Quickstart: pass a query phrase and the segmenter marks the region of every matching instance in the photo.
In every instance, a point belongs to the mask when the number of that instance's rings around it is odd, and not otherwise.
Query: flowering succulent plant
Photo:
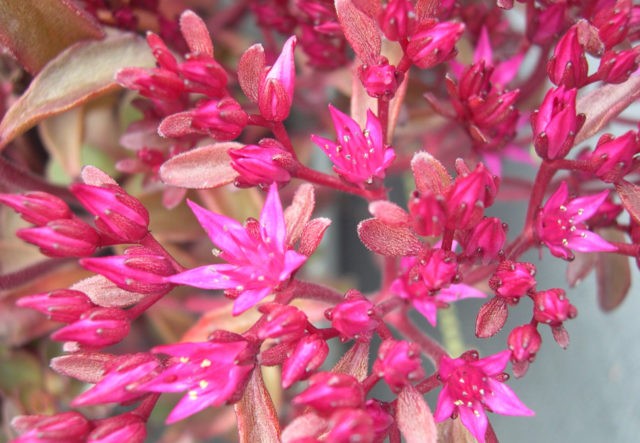
[[[3,417],[10,420],[8,440],[17,443],[143,442],[148,435],[162,435],[161,441],[207,441],[236,429],[240,442],[416,442],[499,441],[490,415],[533,416],[507,379],[535,372],[545,333],[565,349],[578,304],[566,287],[546,285],[547,269],[526,253],[534,249],[543,261],[569,262],[568,287],[595,270],[601,308],[611,311],[621,303],[630,288],[630,257],[640,264],[639,126],[636,118],[621,115],[640,95],[640,7],[627,0],[594,1],[248,0],[235,2],[47,1],[24,9],[0,3],[0,216],[0,299]],[[339,270],[369,252],[372,257],[366,290]],[[482,357],[459,338],[468,330],[503,350]],[[370,216],[359,214],[357,230],[343,226],[338,211],[356,213],[355,199],[367,202]],[[495,209],[517,200],[526,202],[523,222]],[[457,319],[454,303],[475,311],[475,324]],[[362,256],[341,256],[351,241],[364,244]],[[512,324],[515,309],[524,324]]]

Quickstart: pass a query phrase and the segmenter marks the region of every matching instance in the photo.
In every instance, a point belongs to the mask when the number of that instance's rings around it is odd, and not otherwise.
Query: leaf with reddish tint
[[[327,426],[327,421],[314,413],[308,413],[297,417],[290,422],[282,432],[282,443],[293,443],[302,440],[306,437],[312,437],[319,434],[325,430]]]
[[[253,372],[245,388],[244,394],[242,398],[234,407],[237,417],[237,424],[240,443],[246,443],[260,442],[262,443],[279,442],[280,430],[278,416],[269,393],[266,388],[263,381],[261,372],[258,366]]]
[[[88,185],[100,187],[104,185],[117,185],[117,182],[111,177],[103,171],[96,167],[91,165],[88,165],[82,168],[81,174],[81,178],[84,183]]]
[[[327,228],[331,225],[331,220],[327,218],[322,217],[316,218],[307,223],[302,231],[300,243],[297,251],[310,257],[315,251],[319,245]]]
[[[438,443],[476,443],[476,440],[466,428],[459,418],[446,420],[435,424],[438,432]]]
[[[11,55],[30,73],[35,74],[42,69],[45,64],[66,48],[75,43],[84,40],[104,38],[104,33],[97,21],[74,1],[66,0],[21,0],[19,1],[0,1],[0,46],[6,47]]]
[[[629,182],[625,180],[615,184],[615,186],[623,205],[629,214],[636,223],[640,223],[640,186]]]
[[[80,380],[87,383],[98,383],[103,377],[105,364],[112,360],[114,356],[110,354],[106,354],[94,352],[85,353],[85,351],[61,356],[52,359],[50,365],[52,369],[60,374]]]
[[[629,260],[627,256],[616,254],[601,252],[597,253],[596,274],[599,306],[604,311],[610,311],[618,307],[628,294],[631,286],[631,272]],[[625,242],[625,234],[615,229],[600,229],[597,233],[609,242]]]
[[[154,65],[155,60],[144,40],[130,34],[114,33],[102,40],[77,43],[61,53],[40,71],[23,95],[11,106],[0,123],[0,147],[4,147],[9,142],[45,118],[55,115],[119,88],[114,79],[117,71],[122,68],[133,66],[150,67]]]
[[[552,335],[557,344],[564,349],[568,347],[570,340],[568,331],[561,325],[552,327]]]
[[[294,244],[300,237],[305,226],[310,219],[315,205],[315,196],[313,186],[309,184],[304,184],[299,186],[295,193],[291,204],[285,209],[284,214],[287,236],[287,243],[290,245]]]
[[[436,443],[437,439],[437,431],[433,416],[423,396],[411,384],[403,388],[398,397],[397,402],[396,421],[399,428],[407,443]]]
[[[214,56],[214,51],[211,39],[206,25],[200,17],[192,11],[188,10],[181,15],[179,22],[181,32],[192,54],[197,55],[206,55],[212,57]]]
[[[597,88],[586,95],[579,98],[576,104],[576,112],[585,114],[586,118],[585,122],[583,126],[576,136],[575,141],[576,145],[595,134],[616,117],[632,103],[640,97],[640,76],[631,76],[626,82],[618,84],[608,84]]]
[[[417,190],[421,193],[425,194],[430,192],[436,195],[444,195],[445,191],[450,185],[452,180],[445,167],[434,157],[430,154],[424,151],[420,151],[414,155],[411,161],[411,168],[415,181]]]
[[[500,297],[494,297],[493,299],[483,305],[480,309],[477,316],[475,333],[478,338],[488,338],[498,333],[502,328],[506,322],[508,315],[508,304]]]
[[[246,50],[241,57],[238,63],[238,67],[237,71],[238,81],[242,90],[249,100],[254,103],[258,103],[258,96],[260,81],[266,65],[264,49],[261,44],[255,44]]]
[[[79,175],[81,168],[81,153],[83,133],[83,121],[84,113],[82,107],[76,107],[57,115],[51,117],[42,121],[38,127],[39,133],[46,149],[56,161],[60,164],[64,171],[69,177],[74,178]]]
[[[435,18],[437,17],[440,5],[440,0],[417,0],[415,6],[416,21],[421,22],[426,20]]]
[[[598,255],[593,253],[588,253],[574,252],[575,259],[567,264],[566,277],[567,281],[571,287],[575,287],[579,283],[586,278],[596,265]]]
[[[70,289],[76,290],[85,293],[94,304],[104,307],[114,307],[123,308],[131,306],[142,300],[147,295],[127,291],[120,288],[104,276],[96,275],[80,281],[71,286]]]
[[[350,0],[336,0],[335,4],[337,16],[346,37],[357,56],[366,64],[371,64],[375,63],[380,53],[382,43],[379,28],[375,19],[367,15],[361,10]]]
[[[330,372],[347,374],[356,378],[357,380],[362,381],[368,376],[368,368],[369,352],[370,346],[369,342],[356,342],[343,356],[332,369]]]
[[[192,124],[192,111],[186,111],[173,114],[166,117],[162,120],[158,126],[157,131],[160,136],[166,138],[179,138],[193,133]]]
[[[229,149],[239,148],[244,145],[236,142],[222,142],[215,144],[199,147],[180,154],[170,159],[161,166],[160,171],[161,180],[165,183],[174,186],[192,189],[206,189],[218,187],[231,183],[239,175],[231,166],[231,161],[228,153]]]
[[[377,219],[373,218],[362,221],[358,226],[358,235],[363,244],[372,251],[385,256],[398,256],[417,255],[422,248],[422,243],[411,229],[405,227],[388,225]]]
[[[408,225],[410,222],[410,216],[403,208],[387,200],[377,200],[379,201],[374,201],[369,204],[369,212],[377,219],[386,224],[393,226],[399,226]]]

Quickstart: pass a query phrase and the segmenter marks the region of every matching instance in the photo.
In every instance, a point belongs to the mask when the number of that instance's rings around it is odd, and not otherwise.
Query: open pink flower
[[[488,421],[485,410],[503,415],[522,416],[531,416],[535,413],[527,408],[510,388],[503,383],[504,379],[503,372],[512,354],[508,349],[497,354],[479,359],[476,351],[470,351],[455,359],[445,356],[440,360],[439,369],[439,376],[443,383],[443,388],[439,395],[434,417],[437,422],[443,421],[455,414],[459,415],[463,424],[474,436],[480,443],[484,443]]]
[[[386,170],[396,157],[392,148],[385,144],[380,121],[371,111],[367,111],[366,129],[362,130],[357,122],[329,104],[329,108],[336,132],[338,141],[334,142],[314,134],[310,138],[324,151],[334,164],[334,170],[346,180],[360,186],[370,185],[377,179],[384,179]]]
[[[616,247],[609,243],[598,235],[588,229],[584,222],[594,215],[607,197],[609,191],[604,191],[597,194],[569,200],[567,182],[562,182],[558,189],[549,198],[538,214],[536,222],[536,233],[540,240],[548,247],[554,256],[569,260],[573,258],[572,250],[583,252],[606,251],[615,251]]]
[[[306,261],[307,257],[287,247],[286,232],[283,212],[276,185],[271,185],[259,222],[250,219],[245,227],[233,219],[209,211],[190,201],[188,202],[198,220],[209,236],[219,249],[218,257],[228,263],[201,266],[167,278],[171,282],[206,289],[223,289],[237,295],[232,314],[237,315],[250,308],[290,279],[291,275]]]

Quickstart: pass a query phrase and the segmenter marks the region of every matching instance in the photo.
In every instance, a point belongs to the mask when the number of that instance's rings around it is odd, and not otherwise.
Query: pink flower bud
[[[383,98],[390,99],[394,96],[397,89],[403,78],[403,74],[397,70],[395,66],[391,65],[385,57],[381,57],[379,63],[374,65],[361,65],[358,72],[359,77],[369,96],[376,98]]]
[[[531,116],[531,121],[534,137],[534,144],[537,154],[544,159],[551,159],[563,158],[573,146],[575,137],[584,122],[584,114],[576,115],[576,89],[566,90],[564,86],[559,87],[548,91],[539,109],[533,112]]]
[[[293,385],[294,383],[307,378],[322,365],[328,355],[329,349],[325,340],[317,334],[306,336],[299,340],[293,352],[284,362],[282,368],[282,386],[286,389]]]
[[[406,50],[406,54],[414,64],[423,69],[428,69],[453,57],[456,54],[455,45],[464,31],[465,26],[461,23],[447,21],[438,23],[430,22],[423,22],[410,37]]]
[[[447,75],[449,94],[456,97],[461,101],[466,101],[474,96],[482,96],[488,93],[491,88],[491,76],[494,68],[490,65],[486,66],[486,61],[483,59],[478,62],[470,66],[463,74],[460,78],[457,88],[454,88],[455,84],[453,79]]]
[[[506,226],[500,219],[493,217],[485,217],[472,229],[464,243],[464,252],[467,257],[477,257],[485,261],[489,261],[497,259],[503,253],[502,249],[506,240]]]
[[[94,307],[88,296],[79,291],[68,289],[63,289],[41,294],[32,295],[20,298],[16,303],[20,307],[30,308],[38,311],[48,316],[49,319],[60,322],[69,323],[77,321],[83,313]]]
[[[72,214],[68,206],[64,201],[57,197],[48,193],[35,191],[22,194],[0,194],[0,203],[7,205],[19,213],[24,220],[37,226],[45,226],[48,222],[60,219],[67,219],[71,218]]]
[[[588,76],[588,66],[583,48],[578,39],[578,29],[575,24],[566,32],[558,42],[555,48],[554,53],[547,65],[547,72],[550,79],[555,85],[562,85],[568,88],[579,88],[585,84]]]
[[[596,161],[600,160],[602,162],[594,172],[602,180],[609,183],[620,181],[623,177],[634,169],[637,164],[635,160],[635,156],[640,150],[640,141],[636,132],[632,131],[628,132],[618,137],[614,137],[610,134],[605,134],[601,136],[591,157]]]
[[[525,295],[535,288],[536,284],[535,274],[537,270],[533,264],[526,262],[514,262],[506,260],[499,264],[489,281],[489,285],[496,294],[501,297],[516,300]]]
[[[293,341],[297,340],[303,335],[308,324],[307,316],[297,308],[293,306],[283,305],[276,303],[272,303],[260,306],[260,311],[264,313],[266,322],[263,322],[258,332],[258,337],[263,340],[267,338],[279,339],[281,341]]]
[[[484,213],[484,209],[492,205],[496,195],[499,179],[491,174],[480,162],[474,171],[459,175],[448,191],[445,199],[446,225],[449,229],[469,229],[476,225],[482,218]]]
[[[129,354],[117,357],[105,364],[103,377],[97,384],[74,399],[72,406],[81,406],[112,403],[124,403],[134,401],[147,393],[135,390],[137,386],[149,380],[160,372],[158,360],[151,354],[140,353],[138,354]]]
[[[232,140],[238,137],[246,125],[249,118],[238,102],[230,97],[226,97],[219,100],[208,100],[199,102],[194,110],[189,112],[191,116],[191,128],[199,133],[207,134],[219,141],[223,141]],[[175,134],[165,133],[166,136],[180,136],[180,134]]]
[[[374,442],[382,441],[389,431],[390,428],[394,422],[393,418],[385,408],[383,403],[375,399],[369,399],[365,404],[365,410],[372,420],[375,437]]]
[[[565,16],[568,4],[559,2],[557,3],[548,5],[541,9],[535,7],[531,5],[527,12],[527,35],[530,41],[540,45],[547,44],[565,25]]]
[[[324,441],[336,443],[368,442],[372,442],[374,437],[373,421],[369,415],[364,411],[360,409],[340,409],[331,415],[329,422],[329,430]]]
[[[277,122],[285,120],[288,116],[293,102],[295,79],[294,51],[297,41],[295,36],[291,36],[285,43],[281,53],[275,63],[267,72],[265,76],[260,83],[258,95],[258,104],[261,114],[266,120]]]
[[[285,184],[290,181],[291,176],[287,169],[281,166],[285,161],[292,160],[291,154],[286,151],[275,143],[265,144],[261,143],[261,146],[255,145],[248,145],[238,149],[229,149],[228,154],[231,159],[231,166],[237,171],[239,175],[235,180],[234,184],[239,187],[245,187],[258,186],[266,188],[273,183]]]
[[[519,90],[507,91],[499,93],[494,91],[483,96],[474,96],[469,99],[467,105],[471,114],[471,119],[474,124],[485,129],[485,132],[489,133],[497,126],[506,121],[514,123],[509,125],[509,129],[515,133],[515,125],[519,114],[515,104],[519,95]],[[506,130],[500,127],[501,132]]]
[[[146,438],[146,424],[141,417],[134,413],[125,413],[120,415],[102,420],[96,422],[96,426],[88,436],[87,443],[120,443],[124,442],[131,443],[143,443]]]
[[[621,83],[627,81],[631,74],[637,70],[640,62],[640,46],[635,48],[619,51],[612,50],[605,52],[601,60],[597,73],[599,78],[608,83]]]
[[[353,289],[348,291],[343,302],[325,312],[325,316],[331,321],[334,328],[339,331],[343,339],[359,338],[365,340],[369,338],[380,322],[374,312],[374,305],[359,292]]]
[[[51,221],[45,226],[33,228],[28,228],[17,231],[16,235],[23,240],[39,247],[41,252],[46,255],[52,257],[84,257],[92,255],[94,253],[100,242],[97,232],[90,226],[84,222],[78,219],[61,219]]]
[[[51,338],[57,341],[72,341],[80,343],[81,345],[93,348],[99,348],[111,345],[119,342],[128,335],[130,324],[129,320],[125,311],[115,308],[103,308],[97,307],[85,312],[79,320],[64,327],[52,334]]]
[[[122,86],[128,89],[138,91],[143,96],[151,99],[156,103],[179,101],[185,92],[185,87],[183,81],[177,73],[161,68],[156,68],[148,70],[140,68],[131,67],[122,69],[116,73],[116,81]],[[160,108],[163,109],[168,105],[165,105]]]
[[[311,377],[308,388],[294,398],[293,403],[297,405],[303,405],[312,407],[321,414],[325,415],[329,415],[339,408],[360,408],[364,403],[364,391],[359,381],[351,375],[341,373],[321,372]]]
[[[194,93],[200,93],[212,98],[223,98],[227,93],[227,74],[222,66],[211,57],[204,55],[196,57],[192,57],[178,66],[178,70],[184,79],[185,86],[188,91]]]
[[[412,3],[407,0],[390,0],[384,3],[378,17],[378,21],[380,28],[388,40],[395,41],[404,40],[412,33],[416,18],[416,15]]]
[[[148,32],[146,37],[147,43],[151,50],[155,59],[157,60],[159,67],[170,71],[177,72],[178,67],[178,63],[175,57],[163,41],[162,38],[152,32]]]
[[[577,317],[577,310],[569,301],[564,290],[556,288],[548,290],[536,292],[534,296],[534,319],[541,323],[547,324],[553,327],[561,325],[565,320]]]
[[[166,258],[145,247],[131,247],[126,249],[124,255],[116,256],[89,258],[80,260],[80,265],[89,270],[102,275],[110,280],[119,287],[128,291],[144,294],[157,293],[167,291],[172,287],[171,283],[166,282],[165,277],[175,274],[175,270]]]
[[[148,233],[149,213],[140,201],[127,193],[120,186],[107,184],[100,186],[95,186],[77,183],[70,186],[71,190],[86,209],[96,217],[95,221],[97,229],[116,241],[124,243],[134,243],[138,241]]]
[[[40,442],[45,443],[54,442],[77,443],[84,443],[89,432],[91,431],[92,425],[84,416],[79,413],[74,411],[70,411],[51,416],[37,415],[18,416],[13,419],[11,423],[12,427],[22,435],[11,442],[16,443],[36,443]]]
[[[420,357],[420,350],[416,344],[403,341],[399,341],[388,339],[383,342],[380,347],[378,353],[378,357],[373,365],[373,372],[384,379],[393,392],[398,393],[405,386],[423,377],[424,373]]]
[[[418,234],[428,236],[440,236],[443,232],[445,216],[443,205],[443,198],[436,195],[430,192],[425,194],[414,191],[408,203],[408,208],[410,212],[414,229]]]
[[[514,328],[509,335],[507,341],[508,347],[511,352],[511,362],[532,362],[540,348],[542,341],[541,336],[536,327],[530,324],[526,324],[515,328]]]
[[[436,291],[452,283],[457,276],[458,267],[455,254],[451,251],[445,250],[438,248],[426,249],[426,250],[417,257],[417,261],[413,267],[409,272],[409,277],[410,281],[421,281],[429,291]]]
[[[629,23],[631,15],[632,0],[617,0],[614,5],[610,2],[602,2],[603,7],[594,15],[592,22],[595,27],[598,28],[598,34],[606,49],[610,49],[623,41],[627,35],[629,28]]]

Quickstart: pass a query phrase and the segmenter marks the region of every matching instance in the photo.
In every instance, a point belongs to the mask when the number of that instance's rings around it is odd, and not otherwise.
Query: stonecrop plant
[[[218,437],[245,442],[497,442],[499,437],[491,424],[492,415],[531,416],[536,413],[520,400],[508,374],[519,378],[536,369],[534,358],[544,345],[568,347],[570,322],[578,313],[566,290],[597,269],[600,308],[609,311],[619,306],[630,288],[630,266],[640,266],[639,119],[626,111],[640,96],[640,7],[627,0],[414,0],[181,0],[34,0],[0,2],[0,196],[2,224],[0,250],[1,390],[7,440],[16,443],[196,442]],[[473,323],[459,327],[489,341],[507,326],[497,353],[457,352],[438,341],[441,315],[470,298],[484,299]],[[346,260],[372,263],[366,277],[380,284],[372,292],[361,287],[335,263],[345,244],[360,242],[368,251]],[[360,200],[370,211],[351,231],[341,227],[334,208]],[[541,259],[568,269],[565,287],[550,287],[537,267]],[[522,216],[508,225],[495,203]],[[506,320],[516,310],[530,320],[514,327]]]

